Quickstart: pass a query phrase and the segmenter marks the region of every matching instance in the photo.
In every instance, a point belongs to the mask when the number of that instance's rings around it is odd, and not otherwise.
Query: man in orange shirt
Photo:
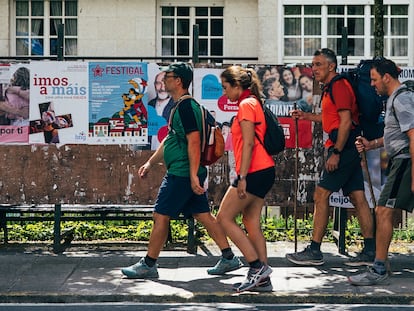
[[[349,82],[344,79],[339,79],[330,85],[331,81],[337,74],[337,57],[332,50],[326,48],[315,51],[312,63],[312,68],[315,79],[322,84],[325,90],[332,86],[332,95],[335,100],[331,98],[329,92],[323,91],[322,96],[322,114],[309,113],[298,110],[291,111],[293,118],[310,120],[316,122],[322,122],[323,131],[329,134],[329,138],[325,143],[327,154],[325,166],[314,194],[314,225],[311,243],[304,251],[285,255],[288,260],[299,265],[322,265],[324,261],[320,246],[328,223],[330,211],[329,198],[332,193],[342,189],[344,195],[348,195],[356,210],[357,217],[360,223],[361,231],[364,238],[364,249],[359,255],[349,260],[346,264],[351,266],[370,265],[375,257],[375,243],[373,229],[373,219],[364,192],[364,183],[359,154],[355,146],[355,139],[358,135],[358,109],[356,102],[355,95]]]

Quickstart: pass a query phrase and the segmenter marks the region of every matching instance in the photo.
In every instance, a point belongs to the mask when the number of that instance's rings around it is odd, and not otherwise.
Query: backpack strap
[[[180,103],[184,101],[185,100],[190,99],[194,101],[198,106],[200,110],[201,114],[202,127],[201,140],[201,152],[203,152],[206,144],[207,139],[206,130],[206,122],[207,116],[206,114],[208,113],[191,95],[187,94],[180,97],[176,104],[171,110],[169,119],[168,128],[169,131],[173,131],[172,124],[173,115],[178,108]]]
[[[356,95],[354,90],[353,87],[352,83],[347,76],[341,74],[337,74],[337,75],[333,77],[329,83],[324,86],[323,87],[322,93],[321,96],[321,102],[326,92],[328,94],[333,104],[336,105],[335,100],[333,94],[333,85],[335,82],[343,79],[346,80],[349,85],[351,89],[354,94],[355,99],[356,99]],[[352,123],[355,128],[359,127],[357,126],[359,125],[352,120]]]
[[[408,85],[404,83],[402,83],[403,87],[400,87],[396,92],[395,96],[393,98],[391,105],[391,110],[396,120],[399,122],[399,121],[396,114],[394,107],[394,102],[397,96],[398,96],[403,93],[408,92],[413,92],[414,90]]]
[[[333,95],[333,84],[337,81],[344,79],[348,81],[351,85],[351,83],[344,75],[338,74],[332,78],[328,84],[324,85],[322,90],[321,99],[327,93],[331,99],[333,104],[335,104],[335,101]],[[351,87],[352,89],[352,84]]]
[[[175,112],[178,108],[179,104],[183,101],[187,99],[192,99],[192,96],[188,94],[184,94],[186,95],[181,96],[175,105],[171,110],[169,118],[168,127],[168,131],[173,130],[172,126],[172,122],[173,116]]]
[[[259,104],[262,109],[262,110],[264,114],[264,106],[263,108],[264,103],[258,99],[255,95],[252,94],[248,97],[251,98],[257,99],[256,100]],[[256,131],[255,132],[255,136],[262,145],[264,146],[263,142],[258,135]],[[255,122],[255,126],[261,124],[261,122]]]
[[[264,103],[258,99],[255,95],[251,94],[247,97],[249,98],[253,98],[256,99],[257,103],[258,102],[262,109],[262,110],[264,114],[264,106],[263,108]],[[255,136],[258,140],[262,146],[264,146],[263,142],[258,135],[256,131],[255,132]],[[255,126],[261,124],[261,122],[254,122]]]

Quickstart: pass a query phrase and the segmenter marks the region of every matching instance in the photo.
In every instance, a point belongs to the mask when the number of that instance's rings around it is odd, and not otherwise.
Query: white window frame
[[[63,16],[50,16],[50,0],[43,0],[44,10],[44,14],[41,16],[37,16],[43,18],[44,23],[43,28],[43,36],[38,36],[43,39],[43,56],[55,56],[55,54],[50,54],[50,38],[57,38],[57,35],[51,36],[50,33],[50,25],[51,19],[61,18],[63,21],[67,18],[74,19],[79,19],[78,11],[76,16],[65,16],[63,13]],[[10,26],[10,36],[11,40],[10,49],[10,55],[16,55],[16,26],[17,28],[16,22],[17,18],[16,13],[16,0],[11,1],[10,11],[12,16]],[[78,36],[79,28],[76,35],[69,36],[65,34],[64,36],[64,40],[69,39],[74,39],[78,40]],[[29,21],[29,31],[31,29],[30,25],[30,21],[33,17],[30,11],[30,4],[29,7],[29,13],[28,17]],[[31,54],[31,50],[29,47],[27,55],[17,55],[20,56],[36,56]],[[65,0],[62,0],[62,9],[64,14],[65,6]],[[31,33],[29,32],[27,37],[31,40],[32,36]],[[79,0],[77,0],[78,6],[79,9]],[[31,3],[31,0],[28,1]]]
[[[279,39],[279,53],[277,54],[281,56],[280,63],[309,63],[309,56],[290,56],[288,57],[284,55],[284,5],[317,5],[322,6],[321,39],[321,47],[326,47],[327,45],[328,32],[327,17],[327,6],[332,4],[328,1],[322,0],[280,0],[278,10],[280,12],[278,25],[281,35]],[[370,13],[370,6],[374,6],[375,2],[374,0],[368,0],[361,4],[361,1],[351,0],[344,0],[340,5],[364,5],[364,18],[366,22],[364,24],[364,32],[370,34],[371,32],[371,25],[369,21],[370,17],[373,13]],[[409,0],[384,0],[385,11],[384,14],[384,23],[390,23],[390,18],[388,14],[388,8],[392,5],[408,5],[408,16],[414,16],[414,4]],[[358,63],[361,58],[371,58],[371,40],[373,40],[373,36],[364,36],[364,55],[352,56],[348,56],[348,63]],[[395,57],[390,54],[390,44],[386,43],[387,50],[384,50],[384,56],[392,58],[395,61],[400,64],[412,65],[414,61],[414,55],[409,52],[407,56],[401,57]],[[408,20],[408,32],[407,39],[408,43],[407,50],[412,52],[414,37],[414,19],[410,18]],[[391,39],[402,36],[391,36],[385,32],[384,39],[391,43]]]
[[[191,60],[193,55],[193,26],[195,23],[196,18],[195,13],[195,7],[206,7],[210,8],[215,7],[223,7],[223,17],[222,15],[223,23],[223,36],[199,36],[200,39],[207,39],[208,43],[208,55],[203,55],[201,56],[215,57],[213,56],[222,57],[215,55],[211,55],[210,39],[222,39],[223,45],[223,56],[225,51],[224,50],[224,29],[225,25],[224,20],[224,1],[173,1],[159,0],[157,3],[157,56],[167,57],[171,57],[171,59],[176,59],[176,57],[187,57],[182,55],[177,55],[176,38],[188,38],[189,42],[189,52],[188,59]],[[178,36],[173,35],[175,47],[174,46],[175,55],[162,55],[162,7],[181,7],[190,7],[190,14],[189,18],[190,32],[188,37]],[[220,18],[219,16],[213,16],[210,15],[202,17],[208,19],[209,23],[209,29],[211,30],[210,26],[211,19],[216,19]],[[175,24],[177,16],[174,16]]]

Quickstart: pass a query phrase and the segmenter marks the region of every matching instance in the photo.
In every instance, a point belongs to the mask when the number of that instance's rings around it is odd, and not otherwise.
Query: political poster
[[[164,67],[155,63],[148,63],[148,107],[148,135],[149,139],[148,143],[150,146],[151,150],[156,150],[168,133],[168,122],[172,108],[175,106],[174,100],[166,90],[165,87],[164,79],[166,72],[162,71],[166,66]]]
[[[290,116],[290,111],[296,107],[305,111],[310,112],[314,110],[313,85],[312,74],[309,67],[289,67],[270,65],[256,65],[252,66],[256,71],[263,87],[264,102],[278,118],[284,130],[286,141],[286,148],[296,148],[296,123]],[[228,128],[231,127],[232,120],[238,110],[238,104],[229,100],[223,93],[221,85],[220,75],[223,69],[211,68],[196,68],[194,72],[194,97],[210,111],[224,130],[225,137],[227,137]],[[303,120],[299,120],[297,132],[298,134],[298,147],[303,148],[312,148],[312,126],[311,121]],[[230,146],[230,143],[225,144]]]

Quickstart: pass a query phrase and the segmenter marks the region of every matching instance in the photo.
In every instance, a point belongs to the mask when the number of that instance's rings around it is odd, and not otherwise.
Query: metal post
[[[193,64],[195,64],[199,62],[199,26],[200,25],[196,24],[194,25],[193,26],[193,55],[192,60]]]
[[[297,205],[298,185],[298,154],[299,150],[298,135],[298,120],[299,119],[295,118],[295,175],[294,196],[294,246],[294,251],[297,252],[297,222]],[[297,108],[297,104],[298,103],[294,102],[294,110],[298,109]]]
[[[60,253],[61,251],[61,204],[55,204],[54,221],[54,238],[53,249],[54,253]]]
[[[374,45],[375,47],[374,56],[383,56],[384,54],[384,9],[383,0],[375,0],[374,3]]]
[[[64,53],[64,24],[59,24],[58,27],[57,32],[58,30],[57,45],[57,60],[59,61],[63,61]]]
[[[343,27],[342,30],[341,50],[341,54],[342,60],[341,65],[347,65],[348,63],[348,57],[347,59],[348,53],[348,32],[347,27]]]

